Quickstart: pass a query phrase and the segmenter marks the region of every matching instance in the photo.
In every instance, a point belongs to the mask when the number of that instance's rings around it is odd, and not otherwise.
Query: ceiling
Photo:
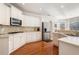
[[[39,14],[39,15],[47,15],[47,16],[52,16],[58,19],[64,19],[67,18],[68,16],[71,16],[72,13],[74,15],[73,12],[74,10],[79,8],[79,3],[14,3],[13,5],[17,6],[18,8],[22,9],[22,10],[27,13],[28,12],[29,13]],[[71,14],[69,14],[71,12]],[[79,16],[79,14],[77,16]],[[69,15],[67,16],[67,15]],[[72,11],[72,12],[71,12]]]

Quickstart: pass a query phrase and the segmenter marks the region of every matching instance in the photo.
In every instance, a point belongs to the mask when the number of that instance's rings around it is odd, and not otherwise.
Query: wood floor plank
[[[51,42],[39,41],[37,42],[26,44],[20,48],[15,51],[10,54],[12,55],[58,55],[58,47],[57,47],[53,45],[53,41]]]

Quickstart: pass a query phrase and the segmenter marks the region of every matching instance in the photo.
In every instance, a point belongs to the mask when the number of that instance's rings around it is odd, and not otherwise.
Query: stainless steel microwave
[[[10,21],[10,25],[13,26],[21,26],[22,24],[22,20],[16,18],[12,18],[11,16]]]

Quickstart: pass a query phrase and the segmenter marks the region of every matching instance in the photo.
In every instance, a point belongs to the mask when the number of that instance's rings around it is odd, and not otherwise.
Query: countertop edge
[[[65,43],[66,43],[79,47],[79,44],[76,44],[72,42],[70,42],[66,40],[63,39],[66,38],[65,36],[64,38],[61,38],[57,40]]]

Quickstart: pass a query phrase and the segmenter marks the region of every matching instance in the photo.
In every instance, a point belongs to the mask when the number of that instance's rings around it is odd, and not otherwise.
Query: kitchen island
[[[79,37],[69,36],[62,38],[59,39],[59,55],[79,55]]]

